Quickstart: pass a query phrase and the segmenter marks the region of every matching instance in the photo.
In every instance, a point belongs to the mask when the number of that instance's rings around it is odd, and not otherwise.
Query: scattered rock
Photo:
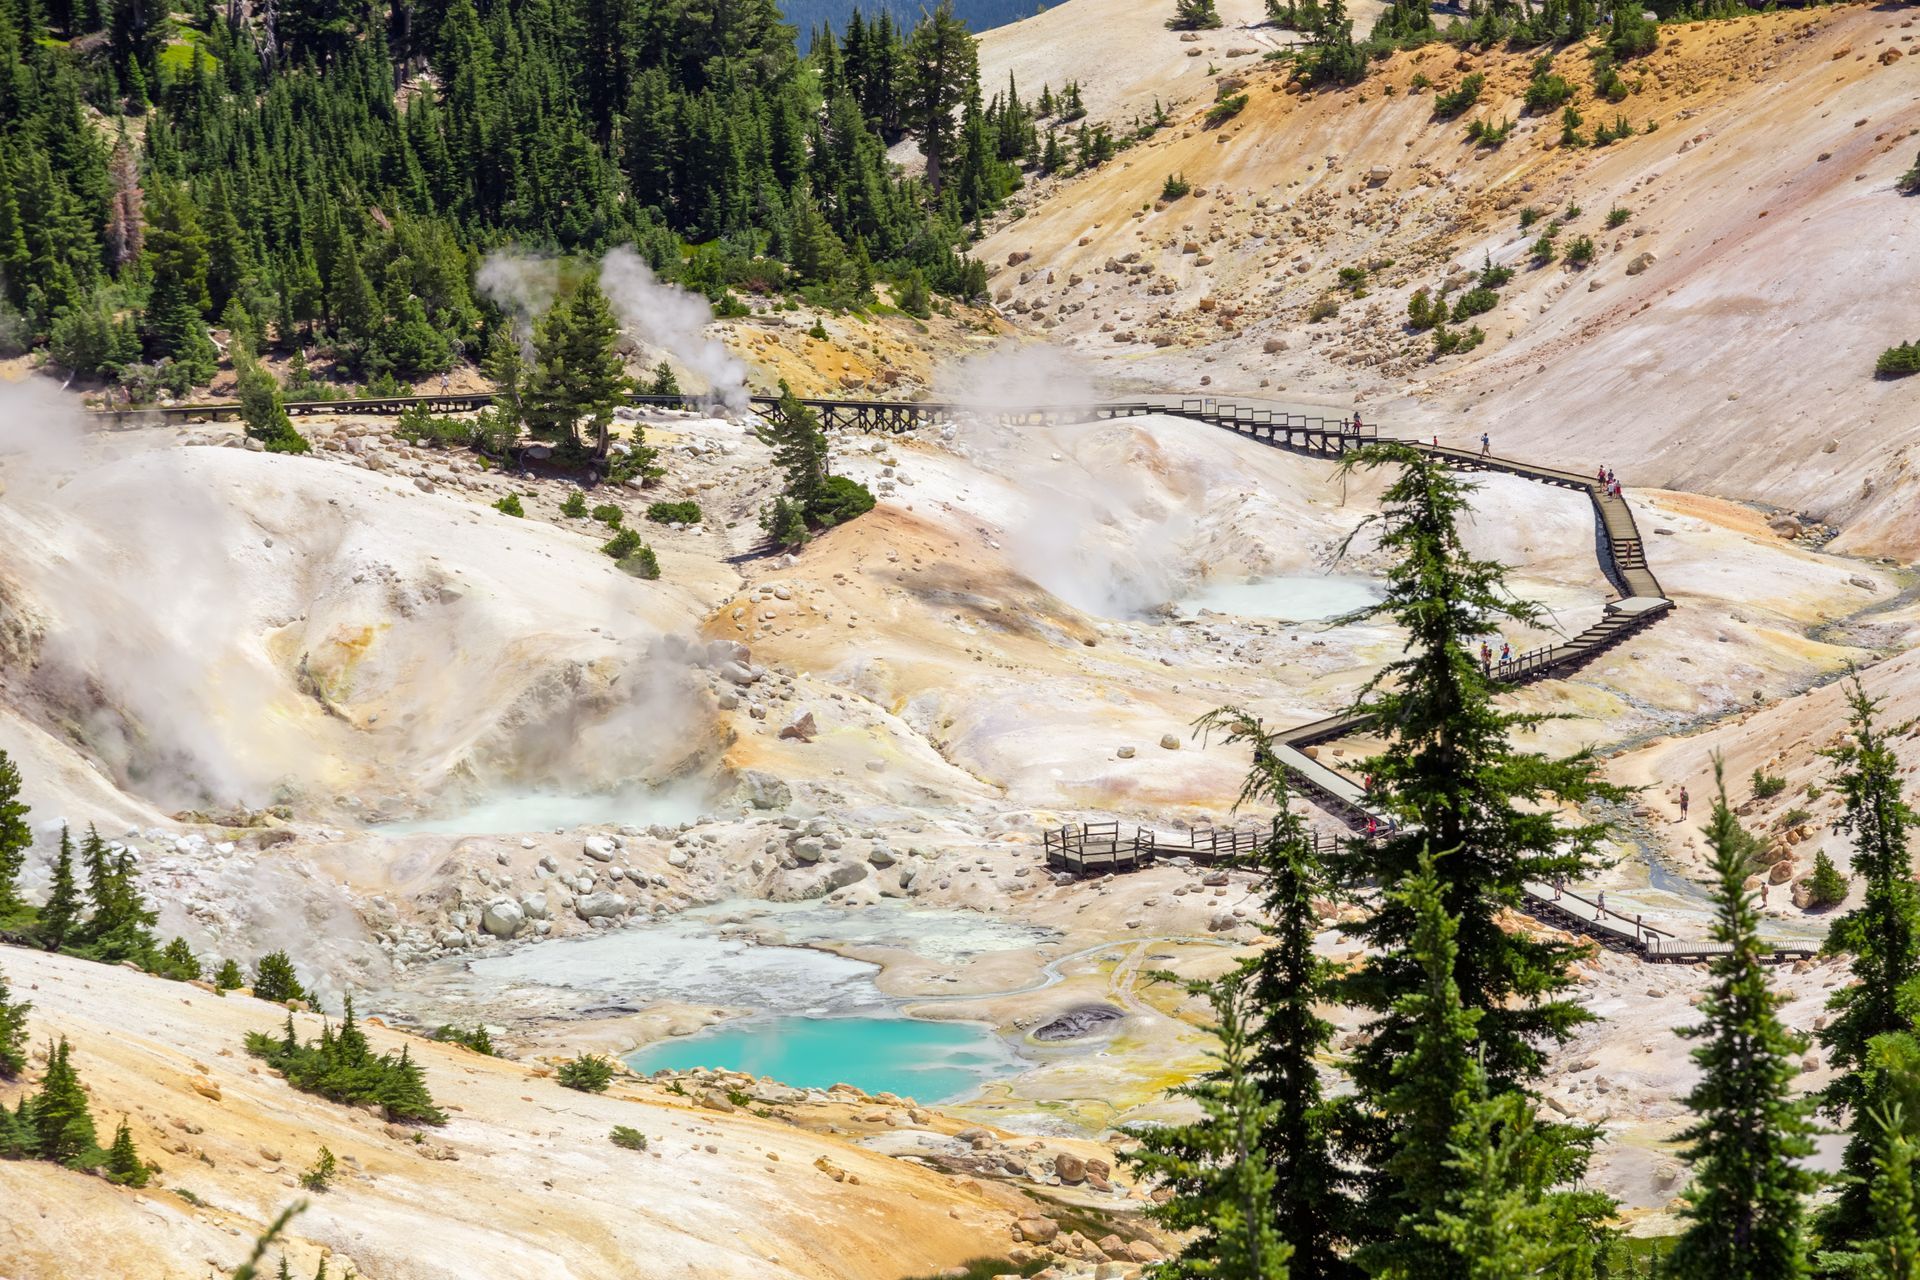
[[[778,736],[784,740],[796,740],[804,742],[812,742],[817,733],[817,725],[813,713],[808,711],[781,729]]]

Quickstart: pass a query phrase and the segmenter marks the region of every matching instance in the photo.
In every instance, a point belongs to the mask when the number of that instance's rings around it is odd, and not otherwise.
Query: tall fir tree
[[[12,999],[4,972],[0,970],[0,1079],[10,1080],[17,1079],[25,1067],[26,1017],[32,1006],[30,1002]]]
[[[18,878],[24,868],[26,855],[33,842],[32,832],[26,820],[31,808],[21,799],[23,785],[20,773],[4,750],[0,750],[0,922],[20,913],[25,906],[18,889]]]
[[[70,829],[63,824],[58,849],[53,863],[51,884],[47,901],[40,911],[37,924],[40,938],[47,950],[57,952],[63,949],[74,936],[81,920],[81,903],[74,872],[74,853]]]
[[[906,43],[906,114],[926,160],[928,181],[936,194],[944,187],[946,163],[953,157],[958,125],[954,114],[978,88],[978,52],[973,38],[953,12],[951,0],[941,0],[932,12],[924,14]]]
[[[41,1159],[77,1167],[88,1162],[97,1155],[97,1136],[87,1097],[72,1062],[69,1042],[63,1037],[50,1050],[47,1070],[28,1108],[32,1129],[35,1153]]]
[[[597,281],[588,276],[554,304],[535,327],[534,355],[522,395],[523,412],[530,432],[537,437],[560,441],[574,449],[589,449],[595,459],[607,456],[614,410],[630,387],[614,345],[619,331],[610,306]]]
[[[1826,944],[1827,953],[1848,955],[1854,981],[1838,987],[1828,1001],[1830,1020],[1818,1038],[1837,1074],[1821,1096],[1823,1109],[1848,1125],[1839,1192],[1818,1216],[1819,1234],[1827,1248],[1839,1250],[1861,1244],[1872,1229],[1869,1175],[1883,1140],[1875,1113],[1885,1107],[1885,1080],[1871,1059],[1870,1046],[1877,1036],[1914,1031],[1913,996],[1909,989],[1920,972],[1920,891],[1913,879],[1907,832],[1915,815],[1904,800],[1899,761],[1875,719],[1879,706],[1856,677],[1849,690],[1851,738],[1826,754],[1835,767],[1832,782],[1844,808],[1836,825],[1853,838],[1853,870],[1866,881],[1863,903],[1831,927]]]
[[[780,469],[785,481],[782,494],[762,514],[762,523],[776,542],[793,546],[806,539],[808,517],[823,499],[827,486],[828,442],[815,413],[796,397],[784,380],[780,381],[779,409],[755,430],[758,438],[772,450],[774,465]]]
[[[1916,1185],[1916,1141],[1911,1135],[1903,1107],[1897,1101],[1871,1113],[1873,1143],[1872,1157],[1865,1174],[1866,1229],[1844,1247],[1823,1250],[1816,1260],[1820,1273],[1855,1280],[1920,1280],[1920,1186]]]
[[[1700,1006],[1704,1021],[1679,1033],[1702,1042],[1691,1054],[1703,1074],[1685,1100],[1696,1119],[1678,1136],[1695,1177],[1681,1215],[1689,1222],[1670,1260],[1676,1274],[1727,1280],[1789,1280],[1807,1274],[1806,1200],[1818,1183],[1803,1163],[1813,1152],[1810,1101],[1793,1096],[1794,1060],[1806,1047],[1780,1020],[1781,997],[1772,989],[1764,966],[1757,908],[1745,886],[1757,842],[1740,825],[1727,802],[1720,760],[1714,760],[1718,792],[1705,833],[1710,852],[1716,912],[1711,938],[1728,949],[1710,963],[1711,983]]]
[[[107,1151],[102,1166],[102,1171],[108,1180],[118,1185],[138,1188],[146,1186],[150,1178],[148,1167],[138,1154],[128,1122],[123,1118],[117,1126],[114,1138]]]
[[[1223,734],[1226,745],[1249,745],[1253,758],[1235,805],[1273,810],[1266,839],[1239,864],[1256,877],[1269,942],[1253,963],[1249,994],[1254,1035],[1253,1078],[1271,1112],[1262,1140],[1276,1180],[1270,1196],[1277,1230],[1292,1248],[1290,1267],[1294,1280],[1346,1280],[1360,1273],[1342,1251],[1354,1217],[1349,1174],[1335,1156],[1318,1060],[1327,1053],[1335,1027],[1319,1013],[1339,969],[1316,955],[1313,942],[1322,928],[1316,902],[1330,894],[1305,821],[1292,810],[1289,782],[1269,734],[1256,718],[1239,707],[1223,707],[1199,719],[1202,731]]]
[[[1201,1117],[1187,1124],[1143,1128],[1135,1133],[1140,1145],[1124,1159],[1140,1176],[1172,1191],[1170,1196],[1147,1212],[1160,1225],[1191,1234],[1178,1257],[1157,1270],[1169,1280],[1286,1280],[1292,1249],[1276,1227],[1273,1196],[1276,1180],[1269,1141],[1278,1107],[1265,1099],[1254,1075],[1257,1038],[1253,1012],[1253,970],[1241,965],[1217,980],[1185,983],[1188,994],[1206,998],[1214,1016],[1215,1066],[1199,1079],[1172,1091],[1198,1105]]]
[[[1350,841],[1327,860],[1336,886],[1350,890],[1399,885],[1418,874],[1430,850],[1442,850],[1440,908],[1456,925],[1451,978],[1462,1006],[1474,1016],[1477,1053],[1493,1094],[1526,1087],[1543,1072],[1548,1053],[1593,1016],[1569,999],[1569,965],[1583,950],[1571,943],[1506,930],[1500,917],[1521,905],[1526,883],[1576,877],[1595,863],[1603,823],[1562,824],[1559,810],[1620,793],[1598,777],[1598,762],[1588,751],[1561,758],[1515,748],[1512,737],[1538,726],[1545,717],[1497,708],[1495,683],[1478,661],[1477,646],[1501,626],[1533,622],[1540,610],[1508,592],[1504,567],[1468,554],[1459,531],[1474,487],[1405,445],[1377,445],[1352,453],[1343,470],[1393,469],[1378,516],[1367,520],[1389,562],[1385,600],[1374,610],[1406,630],[1405,655],[1385,666],[1357,700],[1388,744],[1358,765],[1375,779],[1375,795],[1399,824],[1377,841]],[[1408,1160],[1403,1135],[1415,1122],[1386,1101],[1401,1085],[1399,1064],[1413,1050],[1421,1005],[1405,1003],[1432,990],[1413,945],[1421,921],[1412,901],[1390,892],[1366,917],[1339,927],[1367,947],[1366,958],[1338,983],[1339,996],[1368,1015],[1365,1040],[1349,1064],[1355,1092],[1340,1107],[1343,1156],[1364,1170],[1361,1239],[1385,1240],[1408,1211],[1406,1186],[1381,1174],[1390,1159]],[[1559,1181],[1579,1181],[1588,1141],[1577,1127],[1542,1124],[1542,1140],[1560,1142]],[[1432,1176],[1435,1129],[1420,1147],[1421,1178]]]

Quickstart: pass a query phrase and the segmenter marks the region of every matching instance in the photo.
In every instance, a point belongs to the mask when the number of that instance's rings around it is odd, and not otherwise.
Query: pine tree
[[[247,436],[262,442],[269,453],[307,453],[311,444],[293,425],[283,403],[279,384],[272,374],[248,353],[242,352],[236,363],[238,370],[237,393]]]
[[[15,1080],[25,1068],[26,1016],[31,1007],[31,1002],[11,1000],[4,972],[0,972],[0,1079]]]
[[[298,981],[292,962],[284,950],[275,950],[261,957],[257,964],[251,993],[257,998],[275,1003],[309,999],[308,993]]]
[[[1160,1267],[1156,1274],[1176,1280],[1285,1280],[1292,1249],[1276,1228],[1273,1196],[1276,1179],[1267,1142],[1278,1108],[1264,1098],[1254,1076],[1256,1037],[1252,1016],[1254,975],[1251,967],[1238,967],[1215,981],[1183,983],[1189,994],[1206,998],[1215,1016],[1216,1066],[1196,1081],[1171,1091],[1198,1104],[1202,1117],[1185,1125],[1150,1127],[1135,1131],[1140,1145],[1123,1159],[1141,1176],[1171,1189],[1171,1197],[1147,1210],[1150,1217],[1171,1230],[1194,1233],[1178,1258]]]
[[[1543,1072],[1547,1052],[1592,1016],[1567,999],[1577,945],[1505,930],[1499,918],[1520,904],[1526,883],[1576,877],[1593,863],[1603,824],[1561,825],[1556,810],[1620,793],[1599,779],[1589,752],[1559,759],[1514,748],[1510,737],[1539,724],[1542,717],[1502,711],[1494,705],[1495,683],[1480,669],[1476,646],[1504,622],[1524,624],[1538,617],[1538,608],[1509,594],[1502,566],[1466,555],[1459,530],[1473,487],[1404,445],[1381,445],[1350,454],[1346,470],[1396,467],[1374,526],[1389,563],[1386,598],[1376,610],[1408,631],[1406,654],[1375,676],[1358,703],[1389,741],[1381,753],[1360,763],[1398,824],[1377,842],[1352,841],[1327,859],[1335,885],[1349,890],[1399,885],[1418,874],[1431,849],[1441,851],[1441,909],[1457,924],[1452,979],[1462,1006],[1475,1017],[1476,1048],[1493,1094],[1524,1087]],[[1367,945],[1367,958],[1338,983],[1344,1002],[1370,1014],[1369,1036],[1349,1065],[1356,1092],[1341,1107],[1340,1135],[1346,1158],[1370,1170],[1359,1239],[1383,1239],[1406,1214],[1408,1188],[1378,1174],[1390,1158],[1417,1159],[1419,1177],[1432,1180],[1444,1134],[1435,1123],[1410,1157],[1402,1134],[1417,1122],[1388,1105],[1418,1030],[1417,1014],[1434,989],[1413,945],[1421,924],[1414,902],[1388,893],[1368,917],[1339,927]],[[1587,1141],[1576,1128],[1546,1124],[1542,1134],[1560,1143],[1559,1181],[1576,1182],[1584,1166]]]
[[[28,1109],[33,1131],[35,1154],[41,1159],[78,1167],[97,1155],[96,1131],[85,1092],[71,1063],[71,1046],[63,1036],[50,1053],[47,1071]]]
[[[211,306],[207,284],[208,242],[197,207],[183,186],[165,181],[156,185],[147,203],[146,259],[151,263],[152,281],[144,327],[148,355],[172,360],[187,368],[193,384],[211,380],[215,355],[204,321]]]
[[[161,955],[160,971],[167,977],[180,981],[192,981],[200,979],[203,973],[201,962],[183,937],[175,936],[166,946]]]
[[[926,160],[928,182],[936,193],[944,187],[946,161],[952,156],[957,126],[954,113],[978,87],[977,45],[963,23],[953,14],[951,0],[941,0],[932,13],[924,15],[907,42],[906,112]]]
[[[80,920],[81,906],[74,873],[73,846],[69,828],[63,825],[58,849],[53,864],[51,885],[47,902],[40,910],[38,922],[39,936],[48,951],[59,952],[75,933]]]
[[[1849,955],[1854,982],[1838,986],[1828,1003],[1831,1019],[1818,1038],[1837,1074],[1820,1098],[1824,1111],[1848,1124],[1839,1193],[1818,1217],[1819,1234],[1828,1248],[1841,1249],[1862,1244],[1870,1228],[1869,1172],[1883,1138],[1873,1112],[1884,1108],[1885,1081],[1871,1060],[1870,1047],[1876,1036],[1915,1031],[1906,990],[1920,971],[1920,891],[1913,880],[1907,833],[1914,814],[1905,802],[1898,758],[1874,721],[1880,703],[1869,696],[1856,676],[1849,691],[1851,740],[1826,754],[1836,767],[1832,782],[1844,808],[1837,825],[1852,836],[1854,869],[1865,881],[1864,901],[1829,930],[1827,952]]]
[[[18,770],[4,750],[0,750],[0,922],[19,913],[26,906],[18,891],[17,879],[24,867],[26,854],[33,841],[32,833],[26,819],[30,809],[21,799],[22,781]]]
[[[1251,1074],[1272,1116],[1260,1139],[1276,1176],[1271,1196],[1277,1231],[1292,1248],[1291,1272],[1296,1280],[1349,1277],[1358,1271],[1339,1251],[1352,1222],[1349,1176],[1333,1154],[1318,1059],[1326,1053],[1335,1028],[1318,1013],[1338,968],[1316,956],[1312,945],[1321,927],[1314,900],[1328,891],[1304,821],[1291,810],[1288,777],[1273,749],[1272,738],[1255,718],[1240,708],[1223,707],[1201,718],[1199,728],[1224,733],[1226,744],[1250,744],[1254,758],[1235,806],[1256,805],[1274,810],[1267,839],[1240,865],[1258,877],[1270,943],[1253,963],[1249,994],[1254,1040]]]
[[[1920,1280],[1920,1189],[1915,1186],[1916,1143],[1909,1133],[1904,1109],[1896,1102],[1872,1114],[1873,1155],[1865,1179],[1866,1228],[1850,1247],[1823,1251],[1817,1260],[1821,1273],[1857,1280]]]
[[[1166,26],[1170,29],[1187,31],[1194,30],[1215,29],[1222,26],[1222,20],[1217,11],[1215,0],[1175,0],[1175,11],[1173,16],[1167,20]]]
[[[594,459],[606,457],[614,409],[629,387],[614,347],[619,331],[607,300],[597,281],[588,276],[556,303],[535,327],[535,353],[523,394],[523,410],[529,430],[537,437],[561,440],[574,449],[583,448],[583,434],[592,433]]]
[[[113,1141],[106,1154],[103,1170],[108,1180],[122,1186],[143,1187],[149,1182],[150,1172],[139,1156],[126,1120],[122,1119],[117,1128]]]
[[[243,988],[246,984],[245,977],[237,963],[233,959],[229,958],[224,961],[216,972],[214,982],[216,990],[223,992]]]
[[[827,482],[828,442],[815,413],[796,397],[786,382],[781,380],[778,409],[756,430],[756,437],[773,451],[773,463],[783,472],[785,480],[783,497],[795,506],[804,519],[823,498]]]
[[[656,396],[678,396],[682,394],[674,369],[668,361],[662,360],[655,367],[652,378],[648,386],[648,394]]]
[[[1728,1280],[1787,1280],[1807,1274],[1805,1203],[1817,1180],[1801,1163],[1813,1151],[1807,1101],[1793,1097],[1794,1059],[1806,1046],[1780,1020],[1781,997],[1771,987],[1763,964],[1758,913],[1744,885],[1756,841],[1740,825],[1727,804],[1721,762],[1715,758],[1718,796],[1705,832],[1712,858],[1717,916],[1711,937],[1730,949],[1710,962],[1711,984],[1700,1007],[1705,1021],[1679,1033],[1703,1042],[1691,1052],[1703,1075],[1685,1100],[1696,1120],[1679,1136],[1695,1177],[1682,1214],[1690,1223],[1671,1256],[1676,1274]]]

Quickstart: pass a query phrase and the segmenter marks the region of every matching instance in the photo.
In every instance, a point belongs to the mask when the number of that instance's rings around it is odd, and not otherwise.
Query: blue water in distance
[[[844,1081],[870,1093],[888,1092],[927,1103],[947,1101],[971,1092],[987,1079],[1018,1070],[1019,1062],[992,1031],[977,1025],[888,1017],[805,1018],[783,1017],[727,1024],[692,1036],[649,1045],[626,1058],[628,1065],[643,1074],[663,1069],[717,1068],[768,1077],[790,1086],[825,1088]]]

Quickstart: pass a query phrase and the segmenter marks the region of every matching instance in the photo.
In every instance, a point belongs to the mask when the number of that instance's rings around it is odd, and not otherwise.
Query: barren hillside
[[[1909,300],[1920,278],[1910,225],[1917,206],[1894,188],[1914,160],[1920,85],[1912,18],[1902,10],[1853,6],[1662,28],[1660,48],[1623,69],[1630,92],[1618,106],[1594,98],[1591,44],[1558,53],[1552,67],[1577,87],[1584,137],[1624,116],[1635,135],[1607,146],[1562,146],[1559,112],[1527,113],[1522,99],[1534,57],[1525,53],[1461,54],[1442,44],[1392,58],[1355,90],[1300,94],[1270,65],[1247,60],[1221,71],[1246,80],[1249,106],[1221,128],[1203,127],[1201,94],[1178,123],[1092,173],[1038,186],[1024,217],[1001,226],[982,246],[1000,302],[1050,338],[1102,356],[1113,373],[1146,382],[1366,405],[1388,425],[1460,439],[1491,432],[1500,448],[1585,469],[1606,461],[1632,482],[1768,500],[1844,525],[1841,548],[1910,553],[1920,546],[1910,508],[1915,384],[1870,376],[1878,351],[1912,335]],[[1480,324],[1488,340],[1474,353],[1433,359],[1431,335],[1406,328],[1407,298],[1418,287],[1459,289],[1488,258],[1517,272]],[[1592,265],[1535,264],[1530,245],[1552,223],[1595,242]],[[1085,23],[1111,65],[1132,66],[1149,34]],[[1472,72],[1486,77],[1479,103],[1454,120],[1435,119],[1435,98]],[[1470,120],[1516,122],[1503,146],[1478,146],[1465,136]],[[1096,0],[1069,0],[1052,20],[1133,9]],[[1162,181],[1177,172],[1196,185],[1193,196],[1161,202]],[[1362,299],[1338,279],[1351,266],[1367,269]],[[1337,301],[1338,315],[1311,322],[1310,307]],[[1528,207],[1543,221],[1522,230]]]

